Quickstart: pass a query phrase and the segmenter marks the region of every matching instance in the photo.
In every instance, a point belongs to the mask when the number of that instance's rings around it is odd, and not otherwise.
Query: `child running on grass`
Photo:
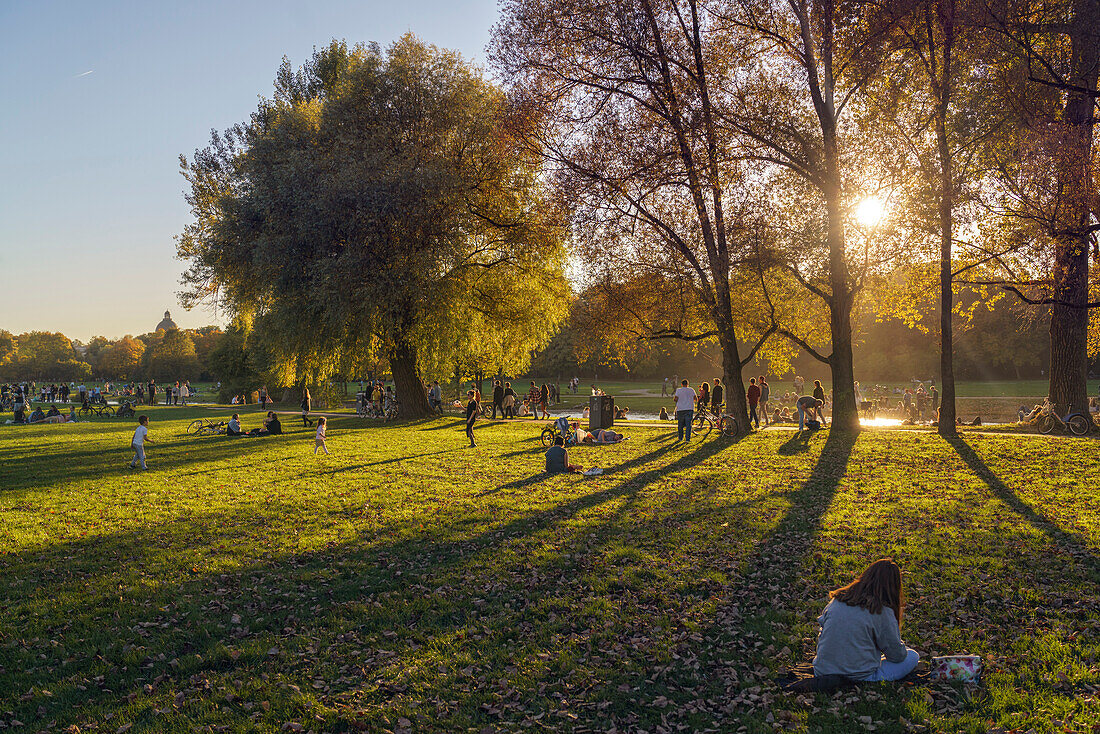
[[[330,454],[326,444],[326,433],[327,419],[324,417],[319,417],[315,437],[315,445],[314,454],[316,454],[318,449],[319,448],[323,449],[326,456]]]
[[[144,444],[147,442],[151,444],[155,443],[152,439],[148,438],[148,416],[142,415],[138,418],[139,424],[133,436],[131,446],[135,452],[134,456],[129,464],[130,469],[136,468],[136,463],[140,460],[141,470],[147,470]]]

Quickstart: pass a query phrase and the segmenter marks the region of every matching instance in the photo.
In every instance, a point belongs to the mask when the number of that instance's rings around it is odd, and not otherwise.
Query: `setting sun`
[[[854,213],[856,221],[861,225],[865,227],[873,227],[878,225],[886,212],[887,207],[885,201],[877,197],[865,197],[856,205]]]

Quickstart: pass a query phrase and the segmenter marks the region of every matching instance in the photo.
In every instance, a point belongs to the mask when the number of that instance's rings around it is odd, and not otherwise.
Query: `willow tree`
[[[711,9],[696,0],[506,0],[494,38],[493,59],[522,106],[545,123],[532,143],[547,159],[585,245],[579,252],[592,282],[605,284],[608,297],[618,288],[619,296],[608,301],[606,318],[630,318],[630,284],[647,279],[661,303],[634,321],[652,338],[717,341],[721,349],[728,408],[741,434],[750,430],[742,372],[772,331],[769,308],[756,300],[746,312],[738,298],[743,272],[760,270],[755,205],[745,194],[753,173],[730,151],[735,148],[719,121],[729,102],[725,84],[742,59],[715,29]]]
[[[485,330],[522,321],[524,327],[509,329],[524,354],[545,344],[567,309],[563,236],[557,211],[543,197],[538,160],[519,142],[529,119],[515,113],[503,94],[457,54],[431,47],[408,34],[386,50],[333,42],[296,72],[285,60],[277,78],[274,99],[263,99],[249,121],[213,137],[211,146],[181,162],[195,219],[179,238],[179,255],[192,263],[184,278],[189,302],[212,300],[252,320],[254,342],[272,355],[287,383],[331,375],[371,354],[387,358],[406,415],[428,415],[420,367],[449,363],[446,351],[482,336],[471,331],[474,312]]]

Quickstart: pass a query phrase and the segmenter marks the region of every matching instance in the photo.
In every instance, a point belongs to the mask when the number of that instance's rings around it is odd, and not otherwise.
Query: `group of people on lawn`
[[[678,441],[690,441],[692,424],[696,411],[710,410],[720,416],[724,406],[724,388],[720,378],[714,378],[713,386],[704,380],[698,392],[691,387],[688,379],[683,379],[673,394],[678,430]],[[758,378],[751,378],[746,393],[750,421],[758,429],[762,418],[765,425],[786,420],[794,421],[794,416],[784,408],[784,413],[777,408],[771,417],[768,412],[768,404],[770,397],[770,387],[763,375]],[[794,404],[800,431],[805,429],[807,420],[815,420],[822,424],[826,423],[823,411],[826,401],[825,392],[819,380],[815,380],[813,394],[800,396]],[[667,411],[662,406],[660,419],[669,420]]]

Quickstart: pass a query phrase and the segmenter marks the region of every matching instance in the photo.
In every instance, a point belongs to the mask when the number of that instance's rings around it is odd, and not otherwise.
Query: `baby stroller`
[[[573,446],[577,445],[577,433],[570,425],[572,417],[561,417],[556,420],[543,429],[540,439],[543,446],[548,447],[554,445],[556,439],[559,435],[563,438],[565,446]]]

